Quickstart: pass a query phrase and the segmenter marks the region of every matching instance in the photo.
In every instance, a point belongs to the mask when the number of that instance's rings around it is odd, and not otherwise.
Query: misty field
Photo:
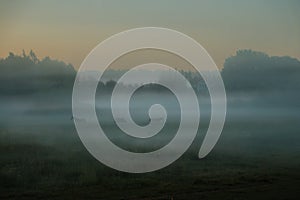
[[[241,50],[226,60],[221,73],[225,86],[227,98],[227,115],[225,125],[219,141],[211,153],[203,159],[199,160],[197,155],[204,136],[208,127],[211,109],[208,92],[200,75],[190,71],[181,71],[191,84],[198,97],[200,110],[200,125],[197,136],[188,151],[179,159],[167,167],[155,172],[140,174],[130,174],[117,171],[103,165],[89,154],[81,142],[74,127],[74,121],[77,117],[72,115],[72,89],[76,72],[72,66],[47,57],[39,61],[33,52],[19,56],[12,53],[6,58],[0,60],[0,199],[7,199],[168,199],[299,199],[300,171],[300,97],[299,88],[300,61],[290,57],[269,56],[265,53],[248,50]],[[161,104],[166,109],[168,116],[166,123],[160,133],[148,139],[134,139],[123,133],[115,125],[110,106],[110,97],[116,81],[109,76],[107,82],[99,81],[96,95],[96,109],[99,122],[107,136],[112,142],[126,150],[136,152],[149,152],[166,145],[174,136],[178,128],[180,112],[178,101],[168,89],[149,84],[138,89],[130,101],[129,109],[133,119],[137,124],[142,125],[149,123],[148,111],[152,104]],[[126,72],[123,70],[108,70],[108,74],[118,77]],[[98,81],[90,71],[91,76],[88,81]]]
[[[2,127],[0,137],[0,198],[5,199],[37,199],[41,198],[58,199],[156,199],[269,199],[295,199],[299,196],[300,174],[300,155],[299,134],[300,126],[294,118],[283,120],[271,118],[260,119],[245,117],[232,117],[228,119],[221,137],[213,152],[200,161],[197,155],[206,127],[205,122],[200,128],[199,135],[189,150],[178,161],[163,169],[155,172],[143,174],[131,174],[119,172],[104,166],[90,155],[81,143],[72,123],[54,126],[40,125],[30,126],[22,125],[8,128]]]

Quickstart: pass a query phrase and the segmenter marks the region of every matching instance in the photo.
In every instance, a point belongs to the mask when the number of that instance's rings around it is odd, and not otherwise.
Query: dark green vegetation
[[[299,195],[300,174],[299,170],[300,164],[299,130],[300,126],[294,121],[252,121],[243,120],[227,123],[218,145],[208,157],[202,160],[198,160],[199,137],[188,152],[176,162],[166,168],[156,172],[144,174],[129,174],[115,171],[101,164],[92,157],[81,144],[73,127],[69,126],[45,127],[16,127],[12,131],[1,131],[0,158],[0,174],[1,198],[31,199],[36,198],[71,199],[97,199],[171,199],[171,195],[176,199],[254,199],[296,199]]]
[[[39,61],[33,54],[20,56],[13,55],[0,61],[1,80],[0,95],[0,199],[171,199],[299,199],[300,171],[300,105],[299,84],[300,66],[299,61],[286,57],[270,57],[263,53],[248,51],[241,51],[226,61],[222,73],[228,96],[228,113],[224,130],[218,143],[212,152],[205,158],[199,161],[197,154],[207,127],[209,115],[206,101],[199,106],[204,110],[201,115],[199,134],[190,148],[180,159],[164,169],[152,173],[140,174],[129,174],[116,171],[101,164],[90,155],[81,143],[71,119],[71,93],[72,83],[75,73],[71,66],[50,59]],[[104,120],[103,125],[110,138],[129,150],[147,150],[159,147],[170,139],[176,129],[176,113],[162,134],[168,136],[154,142],[144,143],[124,138],[112,124],[106,100],[99,98],[99,121]],[[168,111],[176,107],[176,102],[172,103],[163,88],[149,87],[146,95],[153,94],[165,98],[158,102],[166,105]],[[105,93],[107,98],[114,85],[114,81],[99,86]],[[188,72],[184,75],[194,82],[193,87],[198,88],[197,82],[201,83],[201,78]],[[147,102],[140,105],[143,109],[135,115],[146,115],[147,107],[154,102],[147,97]],[[146,97],[137,95],[136,99]],[[59,75],[62,70],[65,76]],[[19,71],[20,66],[24,72]],[[53,63],[56,67],[52,68]]]

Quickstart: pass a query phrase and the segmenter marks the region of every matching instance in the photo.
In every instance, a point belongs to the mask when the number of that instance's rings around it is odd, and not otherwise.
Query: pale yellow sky
[[[296,0],[281,1],[277,0],[254,1],[242,0],[235,0],[219,1],[215,0],[195,1],[119,1],[66,1],[62,2],[57,0],[51,1],[18,0],[14,1],[5,0],[0,2],[0,24],[1,28],[0,39],[0,57],[5,57],[10,52],[21,53],[23,48],[27,52],[32,48],[40,58],[48,56],[71,63],[78,68],[85,57],[96,45],[108,37],[119,32],[136,27],[153,26],[164,27],[174,29],[184,33],[194,38],[208,51],[219,67],[223,65],[225,59],[239,49],[251,49],[265,52],[271,55],[288,55],[300,59],[300,2]]]

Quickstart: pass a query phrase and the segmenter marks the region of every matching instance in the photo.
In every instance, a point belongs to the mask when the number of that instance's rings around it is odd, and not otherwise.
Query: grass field
[[[283,121],[275,118],[251,119],[242,117],[238,118],[229,117],[221,137],[214,150],[206,158],[199,160],[197,155],[206,126],[201,126],[199,135],[191,147],[180,159],[164,169],[155,172],[143,174],[130,174],[116,171],[105,166],[92,157],[83,146],[72,123],[54,126],[41,125],[2,127],[0,133],[0,199],[38,199],[42,198],[51,199],[175,199],[299,199],[300,193],[300,126],[297,122],[297,118],[287,118]]]

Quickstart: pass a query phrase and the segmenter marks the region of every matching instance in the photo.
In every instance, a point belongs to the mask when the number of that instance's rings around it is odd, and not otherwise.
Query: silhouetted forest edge
[[[40,60],[32,51],[28,54],[16,55],[10,53],[8,57],[0,59],[0,199],[162,199],[192,199],[220,199],[227,195],[229,199],[296,199],[300,192],[297,186],[300,182],[299,116],[300,98],[299,88],[300,62],[296,59],[288,57],[273,57],[263,53],[250,50],[242,50],[227,59],[221,72],[227,92],[228,105],[226,120],[222,134],[213,151],[204,159],[199,160],[197,156],[209,123],[209,114],[206,110],[207,104],[202,105],[203,100],[202,95],[207,96],[207,92],[199,95],[201,111],[201,121],[198,132],[193,144],[183,156],[171,165],[159,171],[143,174],[130,174],[119,172],[103,165],[91,156],[82,144],[75,129],[71,105],[72,90],[76,71],[72,65],[46,57]],[[179,114],[175,112],[178,105],[168,96],[166,91],[156,85],[151,85],[142,89],[155,92],[141,97],[137,96],[136,100],[143,100],[142,104],[137,103],[132,116],[135,123],[147,118],[148,107],[154,103],[162,103],[168,114],[168,120],[163,130],[157,137],[146,141],[129,138],[119,130],[114,122],[110,107],[109,95],[102,95],[96,106],[98,119],[109,139],[117,145],[130,151],[142,151],[155,149],[164,145],[171,140],[177,129]],[[181,71],[198,93],[206,89],[200,75],[189,71]],[[99,89],[110,95],[116,81],[109,78],[98,85]],[[113,77],[125,72],[121,70],[110,70],[107,75]]]
[[[227,92],[254,92],[291,91],[299,90],[300,86],[300,60],[286,56],[281,57],[275,56],[270,56],[265,53],[249,50],[238,50],[235,55],[228,58],[224,61],[224,66],[221,72]],[[58,89],[71,89],[76,75],[76,71],[72,65],[47,57],[42,59],[38,59],[34,52],[30,51],[28,55],[23,51],[23,55],[18,55],[11,53],[5,58],[0,59],[0,95],[18,95]],[[205,85],[200,75],[194,72],[181,70],[180,72],[188,79],[196,91],[200,91]],[[99,83],[99,87],[110,90],[115,86],[115,79],[104,81]],[[107,74],[118,76],[126,71],[123,70],[108,70]]]

